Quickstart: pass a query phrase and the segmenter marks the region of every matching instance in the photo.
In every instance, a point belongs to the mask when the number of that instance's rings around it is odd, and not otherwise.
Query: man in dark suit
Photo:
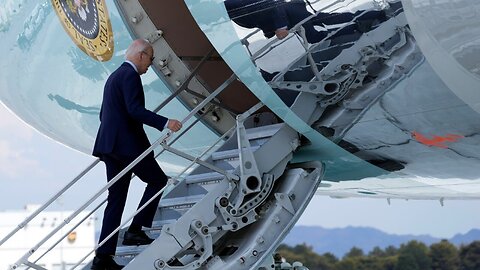
[[[230,18],[238,25],[247,28],[257,28],[261,29],[266,37],[270,38],[275,35],[280,39],[285,38],[288,34],[290,29],[303,20],[312,15],[306,8],[306,3],[302,0],[293,0],[289,1],[281,0],[225,0],[224,3]],[[343,13],[326,13],[320,12],[311,19],[303,23],[307,40],[310,44],[319,42],[327,36],[328,32],[315,30],[315,26],[331,25],[345,23],[352,21],[355,17],[360,16],[356,21],[369,21],[377,19],[381,21],[385,20],[385,12],[372,10],[360,15],[363,11],[361,10],[354,13],[347,12]],[[364,29],[357,29],[356,24],[341,30],[334,35],[343,35],[352,33]]]
[[[105,163],[108,182],[125,168],[151,145],[143,128],[144,123],[161,131],[166,127],[173,131],[177,131],[183,126],[178,120],[168,119],[145,109],[145,99],[140,75],[146,73],[154,58],[154,52],[152,46],[146,41],[142,39],[133,41],[126,53],[126,60],[117,70],[112,73],[105,84],[100,117],[101,124],[99,128],[93,151],[93,155],[98,157]],[[121,224],[121,220],[133,171],[147,185],[138,207],[144,204],[166,185],[167,177],[155,160],[153,152],[152,152],[109,188],[107,202],[99,242],[100,243]],[[129,228],[125,233],[123,243],[125,245],[142,245],[149,244],[154,240],[147,236],[141,227],[151,227],[160,197],[158,197],[134,217]],[[123,269],[112,259],[115,253],[118,237],[117,233],[96,250],[96,255],[93,261],[91,269],[100,270]]]

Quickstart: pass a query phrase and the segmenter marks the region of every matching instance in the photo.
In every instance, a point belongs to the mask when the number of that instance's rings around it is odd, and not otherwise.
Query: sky
[[[0,211],[15,210],[22,210],[26,204],[41,204],[45,202],[86,167],[96,159],[90,156],[67,147],[43,135],[26,124],[13,114],[1,103],[0,108]],[[445,201],[443,208],[438,201],[421,201],[391,200],[390,206],[385,199],[361,199],[357,198],[335,199],[327,197],[315,196],[298,222],[297,225],[320,226],[327,228],[340,228],[350,226],[372,227],[393,234],[408,234],[419,235],[428,234],[435,237],[444,238],[449,238],[459,233],[465,233],[474,228],[480,229],[479,200],[467,201]],[[54,204],[52,209],[72,210],[84,203],[106,183],[103,163],[85,177],[81,184],[75,185],[73,190],[62,197]],[[141,196],[144,185],[137,179],[132,182],[124,218],[134,211]],[[96,214],[100,218],[104,208]]]

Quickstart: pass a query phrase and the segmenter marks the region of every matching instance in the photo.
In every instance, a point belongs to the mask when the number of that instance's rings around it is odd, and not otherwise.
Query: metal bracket
[[[168,66],[169,62],[169,59],[162,59],[157,62],[160,68],[160,70],[165,76],[169,76],[173,73],[172,72]]]
[[[240,165],[240,180],[243,185],[242,189],[244,193],[249,193],[253,191],[258,191],[259,187],[260,175],[255,158],[252,151],[250,143],[247,137],[246,130],[244,125],[244,121],[241,117],[237,117],[237,136],[239,153]]]
[[[342,77],[342,81],[339,82],[339,91],[329,99],[320,101],[319,104],[320,107],[326,107],[330,105],[334,104],[338,102],[347,94],[350,89],[351,85],[354,83],[356,78],[358,74],[358,72],[355,68],[351,67],[345,67],[345,71],[346,73],[347,74]]]
[[[293,215],[295,214],[295,211],[288,195],[289,194],[279,193],[275,193],[275,197],[277,201],[277,203],[281,205],[282,207]]]
[[[150,44],[152,44],[156,42],[158,40],[163,36],[163,31],[161,30],[157,30],[147,35],[145,38]]]
[[[195,269],[199,269],[202,264],[212,255],[213,251],[213,242],[211,232],[208,227],[200,220],[192,220],[190,227],[196,236],[192,237],[192,241],[195,245],[193,238],[199,237],[202,243],[201,246],[201,254],[199,258],[183,266],[171,266],[166,262],[164,260],[158,259],[154,262],[155,269],[160,270],[190,269],[194,270]]]
[[[295,91],[311,93],[313,94],[330,95],[336,94],[339,90],[340,86],[339,84],[339,80],[332,80],[328,81],[312,81],[308,82],[300,81],[273,81],[268,84],[273,88],[290,90]]]
[[[144,16],[142,13],[138,13],[137,15],[131,17],[130,19],[132,23],[137,24],[143,20]]]
[[[227,224],[232,225],[232,228],[227,230],[236,231],[250,224],[255,222],[258,218],[255,208],[266,200],[267,196],[273,188],[273,183],[274,179],[273,175],[268,174],[264,174],[263,185],[262,190],[254,197],[244,203],[240,208],[241,209],[234,208],[228,199],[227,196],[218,198],[215,203],[218,210]]]
[[[261,176],[249,141],[246,132],[244,121],[254,112],[263,107],[263,103],[260,102],[241,115],[237,115],[237,126],[236,124],[237,137],[240,165],[239,164],[240,172],[240,182],[238,186],[238,195],[234,204],[236,209],[238,209],[242,203],[245,196],[252,193],[259,191],[262,185]]]

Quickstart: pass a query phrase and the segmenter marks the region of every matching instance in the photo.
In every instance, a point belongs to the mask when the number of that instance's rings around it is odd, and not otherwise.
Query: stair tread
[[[239,149],[230,149],[232,150],[228,150],[220,151],[212,153],[211,157],[213,161],[219,160],[233,158],[237,158],[239,155]],[[250,148],[253,152],[260,148],[260,146],[251,146]]]
[[[269,137],[273,136],[284,124],[282,123],[278,123],[280,124],[274,124],[251,128],[246,129],[247,137],[250,140]]]
[[[199,202],[208,194],[200,184],[217,181],[221,181],[226,176],[214,171],[208,171],[208,168],[202,168],[198,170],[204,173],[185,176],[183,185],[178,185],[178,189],[171,196],[179,194],[189,194],[185,196],[174,197],[162,199],[159,203],[159,217],[165,218],[165,220],[156,220],[150,231],[150,236],[158,235],[164,226],[170,223],[175,223],[176,219],[167,211],[176,212],[181,216],[187,211],[189,219],[205,213],[197,213],[197,211],[189,211],[190,207]],[[246,128],[246,137],[250,142],[250,148],[253,153],[273,137],[273,141],[256,154],[262,156],[263,160],[258,161],[261,162],[267,158],[269,169],[276,165],[283,170],[286,163],[286,157],[291,154],[292,148],[289,142],[298,137],[298,133],[286,128],[286,124],[280,123],[258,127]],[[219,166],[224,170],[228,167],[228,172],[233,172],[232,167],[238,168],[240,150],[236,148],[235,137],[223,145],[223,150],[214,152],[210,155],[210,159],[215,166]],[[317,61],[323,61],[325,66],[333,65],[338,57],[346,48],[350,48],[351,44],[348,43],[320,49],[313,52],[313,56]],[[285,80],[290,79],[310,81],[312,77],[310,66],[303,64],[304,59],[301,60],[295,68],[285,74]],[[117,257],[125,260],[135,256],[147,248],[147,246],[117,246]],[[214,189],[215,196],[206,196],[210,200],[214,200],[223,194],[221,190],[217,193],[216,185],[205,185],[207,189]],[[271,160],[266,151],[275,148],[283,148],[282,155],[272,155]],[[290,173],[294,176],[303,177],[304,171],[293,171]],[[196,206],[203,209],[208,208],[201,203]],[[350,36],[346,36],[344,42],[349,42]],[[313,185],[308,187],[310,191],[314,192]],[[180,225],[188,224],[182,219]],[[357,36],[351,36],[352,40],[358,38]],[[275,162],[281,165],[270,164]],[[279,205],[279,210],[283,205]],[[271,241],[276,241],[273,237]],[[274,216],[276,212],[272,211]],[[282,133],[278,133],[281,129]]]
[[[177,219],[163,219],[159,220],[154,220],[152,224],[152,228],[147,228],[146,231],[155,230],[161,230],[161,228],[165,225],[167,225],[173,223],[177,221]]]
[[[142,252],[147,246],[146,245],[142,246],[123,246],[119,245],[116,249],[116,254],[114,255],[118,257],[129,256],[135,256]]]
[[[223,179],[225,177],[224,175],[217,172],[207,172],[209,173],[205,173],[190,175],[184,178],[187,184],[192,184],[204,182],[215,181]],[[233,173],[234,170],[228,170],[225,172]]]
[[[198,195],[193,195],[181,197],[169,198],[164,199],[160,200],[158,208],[167,207],[179,206],[184,205],[193,204],[201,200],[205,195],[206,194],[200,194]]]

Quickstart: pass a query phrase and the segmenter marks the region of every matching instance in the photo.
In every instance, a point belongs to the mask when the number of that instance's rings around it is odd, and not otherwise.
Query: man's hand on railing
[[[275,34],[277,38],[281,40],[288,36],[289,32],[290,31],[286,28],[280,28],[276,30],[275,29]]]
[[[167,128],[174,132],[176,132],[182,128],[182,123],[180,121],[173,119],[169,119],[167,124]]]

